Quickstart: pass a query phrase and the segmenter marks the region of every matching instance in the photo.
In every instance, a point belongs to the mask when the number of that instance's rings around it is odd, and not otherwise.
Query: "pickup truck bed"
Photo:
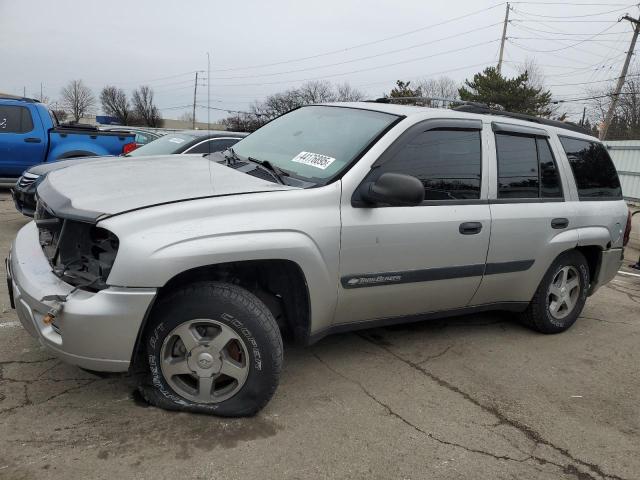
[[[76,157],[126,154],[128,148],[135,148],[135,135],[126,131],[101,131],[91,125],[60,125],[54,115],[42,104],[34,100],[18,98],[0,98],[0,184],[14,184],[17,178],[29,167],[41,163]]]

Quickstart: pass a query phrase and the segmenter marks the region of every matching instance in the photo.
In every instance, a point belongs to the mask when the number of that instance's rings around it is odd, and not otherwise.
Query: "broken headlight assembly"
[[[36,218],[39,234],[40,244],[53,269],[54,274],[74,287],[96,292],[107,287],[106,281],[115,260],[119,244],[118,238],[109,231],[93,224],[67,219],[58,218],[40,209]]]

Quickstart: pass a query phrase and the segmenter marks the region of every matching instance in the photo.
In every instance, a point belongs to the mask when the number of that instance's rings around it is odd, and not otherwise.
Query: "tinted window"
[[[225,150],[231,146],[238,142],[239,139],[214,139],[207,142],[204,142],[189,149],[184,153],[196,153],[203,154],[217,152]]]
[[[30,112],[26,107],[18,106],[10,106],[6,105],[4,106],[0,106],[0,133],[26,133],[33,130],[33,124]]]
[[[138,148],[127,155],[133,157],[153,155],[162,155],[178,153],[183,151],[187,143],[195,140],[194,136],[174,133],[176,134],[168,134],[150,142]]]
[[[241,157],[251,157],[262,161],[266,160],[294,176],[309,180],[319,184],[325,183],[342,171],[388,127],[399,118],[395,115],[362,109],[327,106],[307,106],[292,111],[270,122],[236,144],[233,150]]]
[[[540,172],[540,197],[545,198],[562,198],[562,191],[560,177],[547,139],[537,138],[538,155]]]
[[[605,148],[601,143],[564,137],[559,137],[566,153],[573,172],[580,198],[622,198],[622,193],[617,173],[612,161]]]
[[[535,137],[517,136],[513,135],[497,134],[496,139],[498,166],[498,198],[537,198],[539,194],[539,176],[538,161]]]
[[[478,199],[480,195],[481,169],[481,144],[479,131],[447,130],[429,130],[418,135],[405,145],[394,157],[379,168],[380,174],[388,172],[402,173],[416,177],[425,185],[425,200]]]

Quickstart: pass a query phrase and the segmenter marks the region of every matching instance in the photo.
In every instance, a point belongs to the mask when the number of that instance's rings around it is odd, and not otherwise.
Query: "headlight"
[[[58,218],[52,215],[41,206],[39,201],[35,220],[39,230],[41,246],[51,265],[54,273],[66,282],[76,287],[94,291],[103,289],[107,287],[106,281],[113,265],[119,245],[119,240],[115,235],[107,230],[91,224],[67,219]]]

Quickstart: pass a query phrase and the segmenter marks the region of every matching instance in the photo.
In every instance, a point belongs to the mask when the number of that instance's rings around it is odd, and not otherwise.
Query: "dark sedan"
[[[169,133],[138,148],[123,157],[136,157],[173,154],[186,154],[203,155],[225,150],[247,135],[246,133],[219,131],[206,131],[195,130]],[[49,172],[63,168],[82,162],[88,162],[102,159],[106,157],[81,157],[55,162],[45,163],[33,166],[23,173],[13,188],[12,193],[16,209],[25,215],[32,217],[36,206],[36,188]],[[117,159],[122,157],[112,157]]]

